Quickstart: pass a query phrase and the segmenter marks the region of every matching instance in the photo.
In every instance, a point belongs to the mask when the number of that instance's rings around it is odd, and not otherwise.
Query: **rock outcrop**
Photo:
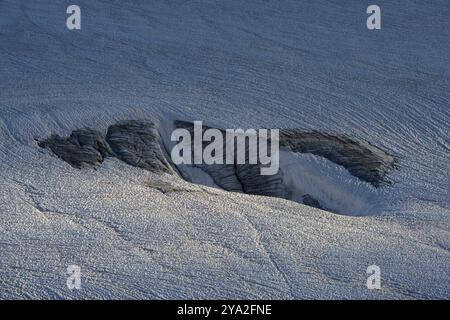
[[[90,166],[96,167],[103,162],[105,158],[112,155],[112,152],[101,133],[91,129],[80,129],[72,132],[68,138],[63,138],[57,135],[53,135],[46,139],[38,143],[41,147],[50,149],[55,154],[74,167],[79,168]]]
[[[55,134],[37,144],[41,147],[47,148],[60,158],[76,168],[91,167],[96,167],[102,163],[106,157],[115,157],[133,166],[154,172],[163,173],[176,174],[168,159],[159,133],[154,123],[145,121],[123,121],[109,127],[107,133],[106,138],[99,132],[88,128],[73,131],[68,138],[63,138]]]
[[[154,172],[164,172],[173,174],[174,171],[168,161],[159,132],[154,123],[143,121],[123,121],[109,127],[106,137],[106,140],[117,158],[133,166]]]
[[[55,154],[75,168],[92,167],[97,167],[108,157],[115,157],[132,166],[158,173],[180,174],[187,180],[191,181],[192,175],[188,174],[184,176],[183,165],[177,168],[171,160],[157,126],[153,122],[128,120],[119,122],[109,127],[105,138],[100,132],[88,128],[73,131],[69,137],[65,138],[55,135],[39,142],[39,146],[50,149]],[[386,177],[387,173],[395,166],[394,158],[383,151],[367,143],[341,135],[322,132],[310,132],[294,129],[282,129],[280,133],[279,142],[281,150],[296,153],[307,153],[322,157],[347,169],[351,175],[376,187],[389,183]],[[285,180],[289,172],[284,172],[282,167],[275,175],[261,175],[262,164],[237,164],[237,147],[234,143],[234,164],[225,164],[226,147],[224,143],[223,158],[223,164],[192,164],[187,166],[195,167],[201,170],[211,178],[214,185],[229,191],[291,199],[318,208],[328,208],[327,203],[316,194],[312,195],[307,193],[306,187],[302,187],[299,196],[291,197],[292,191]],[[186,129],[193,135],[194,127],[193,123],[184,121],[175,121],[175,127]],[[246,142],[245,151],[245,158],[249,159],[249,146]],[[191,153],[194,149],[194,142],[191,138]],[[203,126],[203,133],[212,127]],[[210,142],[203,142],[204,149]],[[225,130],[217,129],[222,132],[225,138]]]
[[[287,198],[287,191],[282,183],[283,180],[280,172],[274,175],[260,175],[262,164],[236,164],[236,144],[234,150],[235,159],[234,164],[225,164],[225,157],[226,151],[224,145],[223,156],[223,164],[215,164],[211,165],[201,164],[193,164],[193,166],[198,167],[210,175],[218,186],[228,191],[242,192],[250,194],[270,196],[283,198]],[[192,123],[184,121],[176,121],[174,125],[178,128],[183,128],[189,130],[193,134],[194,127]],[[249,149],[247,144],[245,148],[245,153],[246,159],[248,159]],[[212,127],[203,126],[203,132]],[[225,137],[225,130],[219,129],[223,134]],[[203,148],[209,143],[204,142]],[[192,150],[194,149],[192,141]]]
[[[365,142],[352,139],[342,135],[319,132],[307,132],[296,129],[284,129],[280,131],[280,148],[284,148],[290,151],[300,153],[309,153],[323,157],[347,169],[352,175],[377,187],[390,183],[386,178],[386,174],[394,168],[395,159],[380,149]]]

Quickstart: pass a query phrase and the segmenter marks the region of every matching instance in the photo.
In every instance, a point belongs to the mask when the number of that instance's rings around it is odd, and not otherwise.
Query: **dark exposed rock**
[[[73,131],[71,135],[67,138],[63,138],[57,135],[54,135],[38,143],[41,147],[50,149],[59,157],[74,167],[79,168],[87,166],[97,166],[102,163],[107,156],[111,156],[112,153],[109,147],[100,133],[91,129],[81,129]]]
[[[377,187],[390,182],[384,177],[394,166],[394,158],[383,151],[362,141],[354,140],[342,135],[333,135],[328,133],[316,132],[306,132],[296,129],[284,129],[280,131],[280,147],[283,147],[293,152],[305,153],[309,153],[323,157],[347,169],[352,175]]]
[[[214,164],[210,165],[202,164],[195,164],[194,166],[201,169],[211,176],[211,177],[218,186],[225,190],[235,192],[244,192],[242,185],[237,176],[234,164],[225,164],[225,151],[223,160],[224,164]],[[175,126],[178,128],[188,129],[193,137],[193,123],[184,121],[175,121]],[[203,133],[209,127],[203,126]],[[203,145],[204,148],[207,144],[205,141]]]
[[[197,167],[209,174],[217,185],[227,191],[242,192],[250,194],[270,196],[283,198],[287,198],[287,192],[282,183],[282,177],[280,172],[272,176],[260,174],[261,164],[236,164],[236,144],[234,151],[235,159],[234,164],[225,164],[225,157],[226,151],[224,145],[223,156],[223,164],[215,164],[211,165],[201,164],[193,164]],[[176,121],[174,125],[178,128],[183,128],[189,130],[193,135],[193,123],[184,121]],[[248,143],[245,149],[246,159],[248,159]],[[203,126],[203,132],[212,127]],[[202,147],[204,147],[210,142],[204,142]],[[224,130],[219,129],[224,135],[226,134]]]
[[[38,143],[41,147],[50,149],[59,157],[74,167],[79,168],[87,166],[95,167],[102,163],[107,156],[114,156],[131,165],[154,172],[163,172],[175,174],[175,172],[167,159],[160,135],[154,124],[150,122],[140,121],[122,121],[108,128],[106,139],[97,131],[90,129],[82,129],[73,131],[68,138],[64,138],[54,135]]]
[[[105,138],[97,131],[90,129],[74,130],[68,138],[53,135],[44,140],[39,142],[39,146],[52,150],[56,155],[76,168],[81,168],[87,166],[95,167],[101,164],[106,157],[116,157],[130,165],[154,172],[162,173],[177,174],[178,168],[172,162],[166,150],[158,129],[154,123],[146,121],[121,121],[109,127]],[[386,178],[386,174],[393,168],[395,163],[394,158],[381,150],[363,141],[352,139],[342,135],[319,132],[307,132],[296,129],[282,129],[280,133],[280,149],[296,153],[309,153],[323,157],[347,169],[352,175],[377,187],[390,182]],[[283,177],[289,172],[283,172],[283,167],[274,175],[261,175],[262,164],[237,164],[237,147],[235,143],[234,148],[234,164],[195,164],[191,165],[202,170],[210,176],[216,185],[227,191],[231,191],[284,198],[291,198],[288,183],[283,182]],[[327,205],[309,194],[304,194],[301,200],[304,204],[322,209]],[[193,137],[194,124],[190,122],[180,121],[175,121],[175,127],[187,129]],[[162,192],[180,191],[176,188],[159,186],[153,186]],[[249,160],[249,146],[246,140],[245,153],[246,160]],[[223,157],[223,163],[225,163],[226,149],[224,144]],[[210,142],[203,142],[204,149]],[[211,127],[203,126],[203,132]],[[226,137],[225,130],[218,129]],[[194,151],[192,139],[192,153]]]
[[[244,192],[243,187],[236,174],[235,165],[219,164],[206,165],[206,164],[197,164],[193,165],[201,169],[210,175],[216,184],[225,190],[235,192]]]
[[[282,129],[280,133],[280,148],[293,152],[308,153],[323,157],[347,169],[352,175],[377,187],[390,182],[386,179],[386,175],[394,166],[394,158],[383,151],[365,142],[351,139],[346,136],[319,132],[307,132],[296,129]],[[201,164],[196,166],[208,173],[219,186],[226,190],[287,198],[287,192],[283,185],[282,172],[272,176],[266,176],[260,175],[261,164],[252,165],[248,164],[240,165],[205,165]],[[175,121],[175,127],[189,129],[193,134],[193,123],[184,121]],[[203,125],[203,131],[211,128]],[[219,129],[223,134],[225,130]],[[204,142],[204,147],[209,143]],[[248,157],[248,145],[246,151]]]
[[[319,132],[307,132],[296,129],[282,129],[280,133],[280,150],[296,153],[308,153],[325,158],[345,168],[354,176],[377,187],[390,183],[385,176],[394,166],[395,162],[393,157],[364,141],[349,138],[343,135]],[[216,164],[212,165],[198,164],[192,164],[211,176],[215,184],[226,190],[290,199],[293,191],[289,182],[285,182],[284,177],[290,173],[282,171],[286,168],[281,168],[276,175],[261,175],[261,164],[236,164],[236,144],[234,150],[235,158],[234,164]],[[306,205],[322,209],[329,208],[327,204],[309,194],[304,194],[300,201]],[[192,138],[195,124],[186,121],[175,121],[175,127],[189,130]],[[249,147],[246,141],[246,159],[248,161]],[[212,128],[202,125],[203,132]],[[203,142],[204,149],[210,142]],[[225,130],[218,129],[225,136]],[[224,145],[223,153],[225,158],[226,150]]]
[[[236,174],[243,187],[245,193],[259,195],[269,196],[283,198],[287,198],[288,193],[284,186],[281,171],[274,175],[260,175],[261,165],[253,165],[245,164],[243,165],[236,165]]]
[[[108,128],[106,139],[117,158],[133,166],[145,169],[154,172],[164,172],[174,174],[174,170],[168,162],[160,135],[156,127],[152,122],[140,121],[122,121]]]

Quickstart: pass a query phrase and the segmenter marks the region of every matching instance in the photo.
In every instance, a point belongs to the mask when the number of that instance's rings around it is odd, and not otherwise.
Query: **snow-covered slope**
[[[33,1],[1,0],[0,11],[0,298],[450,298],[449,122],[450,118],[450,6],[448,1],[378,1],[382,11],[382,30],[370,31],[365,27],[367,1],[77,1],[82,10],[82,30],[69,32],[65,26],[67,2],[44,0]],[[67,137],[73,130],[88,126],[103,132],[118,120],[151,120],[165,127],[168,119],[201,120],[221,128],[296,128],[334,132],[367,141],[397,158],[399,167],[388,175],[394,184],[378,188],[371,204],[370,216],[337,215],[286,200],[233,193],[188,183],[174,176],[155,174],[109,158],[97,170],[73,168],[36,143],[55,133]],[[297,166],[292,158],[292,183],[302,188],[306,179],[313,184],[340,171],[325,161],[305,154]],[[74,263],[82,267],[82,290],[69,290],[66,286],[66,267]],[[382,290],[366,289],[366,268],[373,263],[381,267]],[[343,184],[349,193],[360,190],[343,174],[325,181]],[[319,183],[311,187],[323,190]]]

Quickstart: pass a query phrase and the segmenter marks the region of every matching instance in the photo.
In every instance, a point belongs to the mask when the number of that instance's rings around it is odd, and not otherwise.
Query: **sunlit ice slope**
[[[82,14],[82,30],[70,31],[65,26],[67,2],[61,1],[0,1],[0,296],[18,298],[318,298],[449,298],[449,169],[450,7],[446,1],[410,1],[382,2],[382,30],[370,31],[365,27],[367,1],[207,1],[78,1]],[[361,217],[338,215],[279,199],[251,196],[192,185],[173,177],[155,175],[111,159],[96,170],[77,170],[36,145],[38,141],[52,134],[68,135],[72,130],[86,126],[104,130],[118,120],[147,119],[163,122],[167,119],[198,120],[224,128],[298,128],[341,133],[370,142],[398,159],[398,168],[389,174],[393,184],[382,189],[377,214]],[[66,288],[66,267],[72,263],[83,267],[83,290],[71,291]],[[366,289],[366,268],[374,263],[382,269],[382,291]],[[161,192],[153,182],[175,185],[173,192]]]

